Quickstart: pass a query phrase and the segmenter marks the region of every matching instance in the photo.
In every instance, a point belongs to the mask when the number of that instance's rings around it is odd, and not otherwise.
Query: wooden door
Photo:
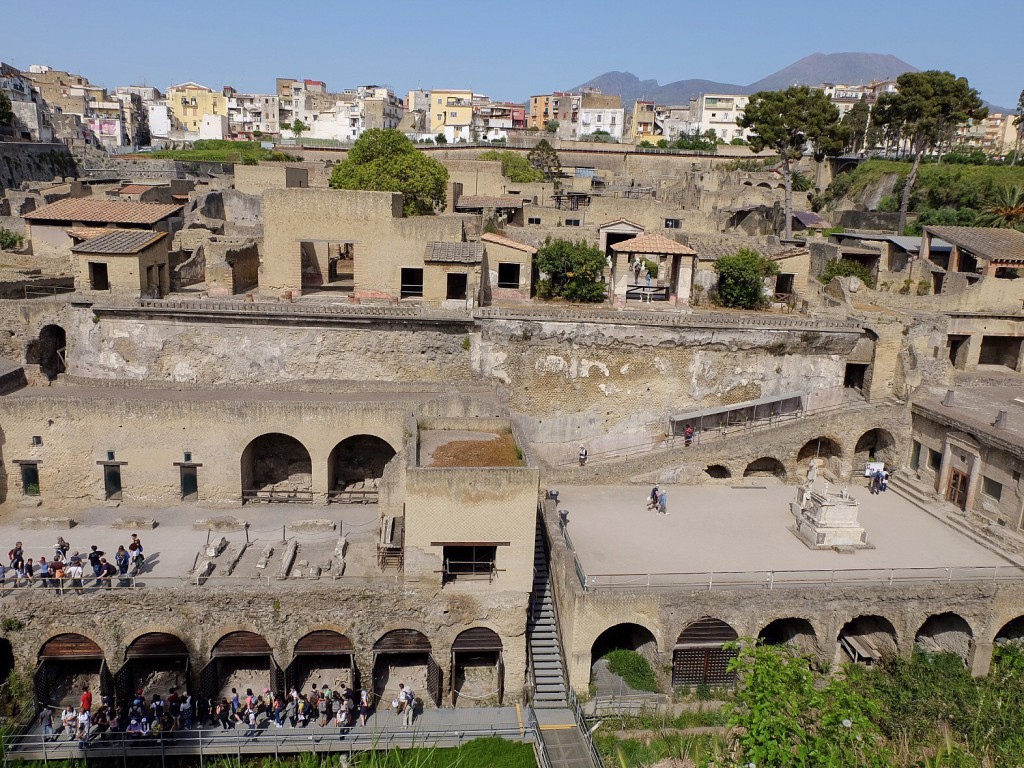
[[[954,504],[962,510],[966,510],[967,491],[970,475],[957,469],[951,469],[946,495],[946,499]]]

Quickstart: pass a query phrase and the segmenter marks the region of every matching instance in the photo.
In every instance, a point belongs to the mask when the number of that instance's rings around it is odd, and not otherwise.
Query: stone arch
[[[719,619],[706,616],[687,625],[678,636],[673,650],[672,687],[700,685],[728,685],[734,683],[735,675],[727,670],[729,660],[735,656],[735,651],[725,650],[724,645],[739,638],[734,627]]]
[[[993,639],[997,645],[1003,645],[1010,642],[1019,642],[1024,641],[1024,615],[1008,620],[996,633]]]
[[[355,688],[359,685],[354,642],[347,635],[333,628],[318,628],[307,632],[296,640],[291,650],[291,660],[285,670],[286,687],[303,690],[311,681],[321,687],[326,684],[332,689],[348,686]]]
[[[899,458],[896,439],[890,431],[880,427],[876,427],[865,432],[859,437],[855,445],[854,458],[858,469],[870,461],[882,461],[889,467],[897,467]]]
[[[383,475],[385,467],[397,453],[396,449],[387,441],[378,436],[370,434],[358,434],[346,438],[338,443],[332,450],[328,459],[328,491],[361,490],[376,490],[377,482]]]
[[[76,704],[83,687],[88,687],[94,694],[109,695],[113,689],[113,679],[106,663],[106,657],[101,646],[86,635],[67,631],[53,634],[40,645],[34,679],[34,687],[38,705],[61,706],[66,703]]]
[[[451,648],[451,662],[450,689],[452,706],[458,706],[460,698],[471,705],[487,704],[493,698],[500,706],[504,697],[504,679],[503,644],[498,632],[487,627],[478,626],[465,629],[454,638]]]
[[[842,627],[837,638],[837,657],[844,652],[849,660],[870,665],[883,659],[893,657],[897,654],[898,644],[898,637],[895,627],[888,619],[875,615],[861,615],[853,618]]]
[[[312,500],[312,464],[309,451],[297,438],[281,433],[266,433],[252,439],[243,451],[241,459],[241,482],[243,501],[247,499],[266,499],[278,494],[280,499]]]
[[[797,617],[788,617],[773,620],[758,633],[758,640],[767,645],[790,645],[802,653],[810,654],[816,652],[818,648],[817,636],[813,626],[808,619]]]
[[[713,479],[729,479],[733,476],[731,470],[726,466],[722,464],[711,464],[704,468],[704,474]]]
[[[822,435],[808,440],[800,449],[797,454],[797,462],[806,462],[816,458],[822,458],[827,462],[832,459],[841,459],[843,455],[843,448],[838,439]]]
[[[49,324],[42,327],[37,338],[29,340],[26,346],[25,357],[26,364],[38,365],[40,372],[51,381],[66,370],[66,357],[67,335],[65,330],[62,326],[55,324]]]
[[[748,463],[743,473],[743,477],[764,477],[773,476],[785,481],[787,473],[783,462],[775,457],[765,456],[754,460]]]
[[[159,633],[172,635],[182,642],[191,655],[198,655],[198,650],[194,642],[187,634],[181,631],[177,627],[173,627],[163,624],[151,624],[127,633],[124,637],[123,644],[126,651],[139,638],[149,634]]]
[[[441,671],[433,655],[433,649],[427,634],[416,629],[401,627],[383,633],[373,645],[372,691],[378,699],[389,701],[397,697],[399,681],[412,687],[415,692],[428,694],[422,699],[431,699],[435,706],[440,706],[443,681]]]
[[[187,643],[176,632],[143,632],[125,645],[124,662],[114,676],[116,697],[122,703],[130,701],[135,691],[141,690],[147,698],[154,692],[165,694],[171,689],[186,690],[192,688],[190,679],[191,657]]]
[[[949,612],[929,616],[915,634],[915,647],[929,653],[951,653],[959,656],[967,663],[973,644],[973,632],[968,622],[958,614]]]
[[[758,188],[762,188],[771,189],[773,188],[771,184],[771,183],[764,181],[765,182],[760,182],[756,185]]]
[[[598,687],[598,695],[607,694],[614,694],[631,691],[620,678],[608,669],[608,662],[602,658],[613,650],[629,650],[638,652],[650,662],[653,668],[657,668],[658,656],[657,639],[655,633],[643,625],[630,622],[623,622],[607,628],[597,636],[591,646],[591,656],[590,660],[591,678]]]
[[[265,686],[278,691],[283,685],[283,674],[276,662],[271,644],[263,634],[252,630],[243,629],[225,632],[212,644],[209,662],[200,673],[200,687],[204,695],[225,696],[233,686],[241,692],[248,688],[261,691]]]

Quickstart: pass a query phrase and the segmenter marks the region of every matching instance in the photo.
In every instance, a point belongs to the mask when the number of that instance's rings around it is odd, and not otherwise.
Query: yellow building
[[[461,138],[468,140],[473,117],[473,92],[469,90],[436,90],[431,90],[430,107],[430,131],[434,134],[443,133],[448,142],[454,142]]]
[[[528,127],[543,130],[546,122],[553,118],[552,105],[552,94],[539,95],[532,96],[530,100],[530,112],[528,118]]]
[[[227,98],[220,92],[216,92],[206,87],[193,82],[187,82],[182,84],[170,87],[167,92],[167,102],[169,109],[182,126],[185,131],[196,134],[199,130],[205,115],[217,115],[224,116],[228,115]]]
[[[634,144],[639,144],[643,141],[654,143],[661,138],[660,133],[657,129],[657,107],[655,102],[636,100],[633,112],[632,135]]]

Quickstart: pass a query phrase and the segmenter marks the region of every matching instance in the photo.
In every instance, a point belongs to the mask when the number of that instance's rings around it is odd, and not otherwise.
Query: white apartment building
[[[697,122],[700,133],[704,133],[710,130],[714,130],[718,138],[727,143],[737,138],[748,140],[752,133],[751,129],[742,129],[737,124],[737,118],[741,116],[749,100],[749,96],[736,94],[703,94],[697,99],[698,113],[699,117]]]
[[[302,108],[295,107],[296,116],[309,127],[303,136],[307,138],[338,141],[346,143],[353,142],[369,129],[397,129],[405,111],[403,101],[395,95],[390,88],[374,85],[366,85],[336,93],[306,94]],[[291,132],[286,125],[282,125],[282,136],[292,136]]]
[[[266,135],[276,135],[280,133],[279,115],[280,109],[280,98],[274,94],[247,94],[239,93],[230,87],[224,87],[224,94],[227,99],[227,109],[230,135],[234,138],[251,139],[257,134]]]

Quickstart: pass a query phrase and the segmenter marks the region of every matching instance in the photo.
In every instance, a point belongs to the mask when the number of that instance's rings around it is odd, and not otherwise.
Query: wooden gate
[[[715,685],[726,685],[734,682],[734,674],[728,671],[728,663],[735,655],[735,651],[728,651],[723,648],[725,644],[737,639],[737,634],[728,624],[710,617],[704,617],[685,628],[678,637],[673,653],[672,686]]]
[[[966,510],[967,492],[969,483],[970,475],[953,467],[950,472],[949,481],[946,494],[946,499],[954,504],[962,510]]]
[[[427,684],[428,692],[436,707],[441,707],[442,677],[442,673],[433,656],[428,654],[427,661]]]
[[[347,636],[332,630],[316,630],[299,639],[296,643],[293,653],[294,657],[285,670],[285,682],[287,688],[298,687],[302,682],[301,678],[308,673],[308,668],[314,663],[317,657],[331,658],[337,666],[347,666],[349,670],[349,684],[354,690],[358,685],[355,663],[354,645]]]

